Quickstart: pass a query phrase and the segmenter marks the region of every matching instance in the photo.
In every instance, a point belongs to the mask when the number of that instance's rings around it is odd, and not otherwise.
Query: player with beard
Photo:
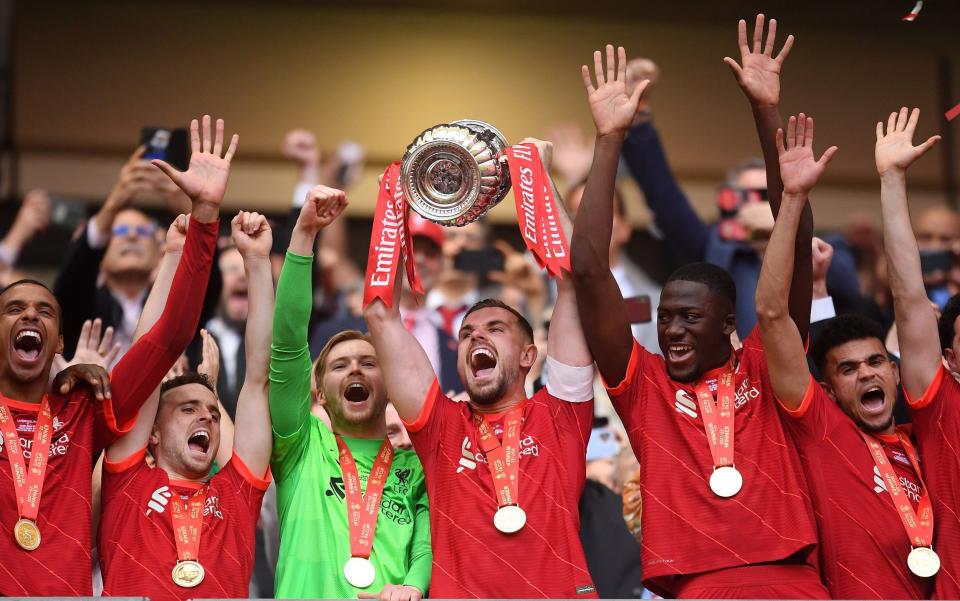
[[[911,412],[913,431],[919,449],[933,512],[933,541],[929,540],[929,529],[920,532],[922,540],[914,540],[911,555],[922,554],[924,564],[934,566],[934,556],[926,547],[931,544],[941,566],[933,579],[932,598],[947,599],[960,598],[960,489],[957,477],[960,472],[960,457],[955,444],[960,438],[960,386],[948,370],[957,368],[960,348],[956,335],[956,297],[949,302],[938,325],[926,293],[916,240],[912,230],[907,202],[906,173],[909,166],[937,142],[940,136],[933,136],[918,146],[913,146],[913,136],[919,117],[919,108],[910,112],[904,106],[898,113],[890,113],[885,133],[883,122],[877,123],[875,159],[880,178],[884,244],[901,352],[900,372],[904,391]],[[896,567],[902,571],[907,547],[897,559]]]
[[[60,308],[52,293],[39,283],[24,281],[13,284],[0,293],[0,426],[4,439],[1,471],[6,474],[22,471],[29,460],[31,468],[24,482],[25,489],[38,491],[35,495],[22,493],[12,477],[4,478],[0,491],[0,524],[6,535],[0,536],[5,578],[0,579],[0,594],[11,596],[83,596],[92,594],[90,516],[92,468],[100,451],[133,428],[138,411],[189,343],[198,323],[216,241],[219,206],[226,179],[211,172],[210,119],[204,116],[204,150],[201,153],[198,121],[191,123],[193,147],[190,169],[174,179],[192,199],[192,214],[182,260],[171,285],[170,298],[156,324],[128,352],[113,370],[107,383],[105,372],[99,380],[89,366],[74,366],[58,376],[53,392],[46,394],[49,370],[55,354],[63,349],[60,327]],[[81,380],[98,383],[95,390],[73,386]],[[218,121],[217,152],[221,150],[222,122]],[[234,152],[235,140],[227,154],[227,163]],[[22,446],[24,453],[10,453]]]
[[[614,181],[623,140],[637,109],[642,85],[629,97],[624,86],[626,55],[620,47],[618,69],[612,46],[607,46],[605,74],[601,52],[594,52],[596,87],[586,66],[581,69],[597,132],[593,162],[574,229],[572,260],[580,313],[589,346],[639,461],[643,499],[641,560],[645,587],[665,597],[828,598],[815,567],[816,532],[801,468],[784,430],[773,399],[761,341],[755,332],[744,340],[742,349],[734,351],[729,338],[736,326],[736,289],[730,275],[717,266],[700,263],[680,267],[667,279],[656,315],[661,357],[648,352],[634,340],[622,297],[609,265]],[[810,310],[812,272],[810,260],[790,272],[794,287],[790,300],[791,316],[806,329]],[[740,37],[745,69],[756,62],[779,64],[771,55],[774,43],[772,30],[762,52],[759,26],[753,52],[746,45],[746,25],[741,21]],[[811,253],[810,221],[796,243]],[[772,190],[779,187],[779,170],[767,163]],[[779,194],[771,197],[774,211],[779,209]],[[761,145],[775,143],[761,132]],[[777,120],[775,105],[769,118]]]
[[[315,370],[317,397],[330,419],[330,428],[311,413],[311,363],[308,342],[308,327],[312,301],[312,254],[317,233],[340,214],[347,203],[345,192],[318,185],[310,190],[293,230],[278,284],[270,369],[270,410],[273,423],[273,474],[277,481],[281,544],[277,569],[276,597],[317,598],[378,598],[384,601],[417,601],[428,592],[431,563],[429,511],[422,465],[413,451],[394,449],[387,437],[386,417],[387,394],[378,357],[368,338],[357,331],[347,330],[332,337],[320,353]]]
[[[389,308],[378,298],[364,310],[391,400],[403,420],[427,475],[434,560],[430,595],[442,598],[597,597],[579,539],[578,502],[585,480],[585,453],[593,419],[592,362],[581,329],[570,275],[557,281],[558,294],[548,333],[547,386],[527,399],[523,382],[538,354],[530,324],[518,312],[494,298],[481,301],[468,308],[459,331],[457,366],[469,400],[458,403],[444,395],[427,355],[404,327],[397,304]],[[549,168],[551,145],[536,141],[544,166]],[[561,220],[569,235],[569,223],[561,210]]]
[[[164,382],[141,411],[135,429],[107,448],[103,479],[103,511],[99,536],[105,596],[143,596],[166,601],[200,597],[235,598],[248,596],[254,557],[255,529],[264,492],[269,485],[267,473],[272,444],[267,397],[267,375],[273,307],[273,286],[270,256],[272,237],[266,218],[256,213],[241,212],[231,222],[234,243],[244,260],[251,311],[245,333],[247,370],[238,401],[231,453],[211,479],[211,467],[221,448],[221,417],[215,390],[207,378],[191,371]],[[179,257],[170,239],[183,236],[175,224],[168,234],[168,247],[138,329],[146,328],[162,307]],[[147,450],[154,459],[155,467],[144,462]]]
[[[907,563],[915,533],[904,528],[901,518],[902,511],[911,521],[930,522],[925,547],[933,542],[929,505],[908,428],[895,428],[893,413],[900,376],[896,365],[890,360],[883,342],[884,334],[881,326],[860,315],[843,315],[828,322],[819,333],[812,349],[813,360],[824,380],[824,388],[813,379],[806,364],[804,343],[786,305],[792,283],[783,275],[793,268],[796,225],[810,189],[816,184],[834,149],[827,150],[818,162],[812,151],[813,119],[790,119],[784,146],[782,131],[778,136],[784,193],[780,212],[764,261],[756,295],[757,314],[773,389],[805,469],[820,536],[820,561],[822,576],[833,598],[928,599],[933,581],[910,571]],[[891,232],[889,218],[905,219],[908,233],[910,225],[905,211],[892,216],[884,206],[886,232]],[[930,312],[930,328],[936,328],[928,302],[920,309]],[[894,243],[886,236],[887,247]]]

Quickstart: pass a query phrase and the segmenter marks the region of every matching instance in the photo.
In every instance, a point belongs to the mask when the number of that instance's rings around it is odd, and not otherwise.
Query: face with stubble
[[[536,359],[537,351],[534,341],[527,336],[515,315],[506,309],[494,306],[473,311],[466,316],[459,332],[457,365],[459,374],[471,401],[479,405],[494,404],[518,386],[522,387],[527,373]]]

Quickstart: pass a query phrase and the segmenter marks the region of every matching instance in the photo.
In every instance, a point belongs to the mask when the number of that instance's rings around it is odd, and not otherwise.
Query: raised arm
[[[112,414],[107,416],[108,427],[116,434],[120,434],[116,425],[131,420],[192,339],[196,330],[209,277],[216,240],[220,204],[226,191],[231,161],[238,142],[238,136],[234,135],[227,150],[223,154],[223,120],[216,120],[216,139],[211,134],[211,119],[204,115],[202,143],[199,123],[195,119],[191,124],[191,139],[192,153],[188,171],[180,173],[163,161],[153,161],[191,198],[192,208],[182,258],[172,282],[169,295],[159,319],[147,333],[131,347],[111,373],[111,385],[113,393]]]
[[[172,223],[168,230],[165,243],[165,251],[133,336],[134,343],[151,329],[161,316],[167,301],[175,274],[183,252],[188,220],[186,215],[179,215]],[[107,460],[111,462],[119,462],[146,447],[155,419],[159,403],[159,385],[157,385],[139,410],[136,423],[130,431],[112,442],[106,450]]]
[[[238,397],[233,448],[234,452],[256,477],[261,477],[268,469],[273,441],[268,400],[268,366],[270,357],[272,324],[274,309],[274,292],[270,256],[272,244],[272,234],[267,218],[257,213],[249,213],[241,211],[231,222],[233,240],[242,256],[248,284],[249,310],[245,333],[245,349],[246,367],[245,378]]]
[[[748,42],[746,21],[740,20],[738,26],[738,41],[741,57],[741,65],[728,56],[723,60],[732,70],[741,88],[750,102],[756,126],[767,175],[768,196],[774,217],[778,218],[784,186],[782,181],[775,138],[782,124],[779,112],[780,92],[780,74],[782,66],[794,43],[794,36],[788,35],[780,52],[774,58],[777,24],[775,19],[770,19],[765,44],[763,38],[764,14],[757,14],[751,47]],[[790,313],[804,339],[808,333],[812,283],[812,250],[813,218],[809,206],[804,206],[796,234],[794,270],[792,276],[790,303]]]
[[[388,307],[377,297],[364,308],[364,317],[370,332],[387,389],[388,397],[395,407],[402,420],[409,423],[415,422],[420,416],[427,395],[437,376],[427,355],[417,340],[403,325],[399,310],[399,303],[395,301],[392,307]],[[402,259],[394,275],[394,299],[400,298],[404,267]]]
[[[309,418],[311,397],[311,361],[308,343],[308,329],[313,297],[312,282],[313,249],[317,234],[340,214],[347,204],[346,195],[341,191],[316,185],[308,193],[292,232],[288,250],[277,286],[269,369],[269,409],[274,435],[285,438],[298,433]]]
[[[614,59],[614,47],[607,44],[606,51],[607,66],[605,75],[601,51],[594,52],[595,88],[587,65],[581,69],[596,130],[594,158],[577,215],[571,244],[573,277],[580,319],[589,349],[604,379],[612,385],[623,380],[633,348],[633,337],[620,290],[610,270],[609,249],[612,231],[614,182],[624,137],[633,119],[646,82],[639,83],[631,96],[626,93],[626,54],[622,46],[618,49],[619,67]]]
[[[918,247],[911,225],[906,192],[906,172],[909,166],[935,144],[941,137],[933,136],[917,147],[912,142],[920,111],[916,107],[908,117],[908,107],[902,107],[899,112],[890,113],[885,134],[883,122],[878,122],[876,128],[875,160],[881,183],[881,197],[884,247],[891,290],[893,297],[901,359],[900,371],[904,389],[910,399],[919,399],[924,395],[941,365],[941,348],[939,342],[937,319],[927,297],[922,277]]]
[[[778,130],[776,140],[784,183],[783,204],[764,257],[756,294],[756,309],[770,377],[776,396],[787,409],[794,410],[800,407],[810,383],[810,373],[806,362],[803,335],[791,315],[788,298],[795,283],[790,276],[793,272],[794,262],[801,260],[795,254],[797,230],[808,195],[836,151],[836,147],[829,148],[817,162],[813,157],[813,118],[807,118],[801,113],[798,119],[791,117],[788,124],[785,146],[783,130]]]

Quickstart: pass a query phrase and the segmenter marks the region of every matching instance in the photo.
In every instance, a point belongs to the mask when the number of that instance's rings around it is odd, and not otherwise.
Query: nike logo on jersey
[[[462,455],[459,460],[459,464],[456,470],[458,474],[463,472],[466,469],[475,470],[477,466],[473,453],[471,451],[471,445],[469,437],[465,436],[461,446],[461,451]]]
[[[146,511],[145,515],[149,516],[154,510],[158,513],[163,513],[172,495],[172,494],[168,486],[164,485],[153,492],[150,499],[147,504],[148,508]]]

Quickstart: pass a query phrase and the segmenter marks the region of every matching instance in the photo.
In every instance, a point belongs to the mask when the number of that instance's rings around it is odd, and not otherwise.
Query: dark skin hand
[[[97,400],[103,400],[111,398],[109,375],[102,366],[90,364],[77,364],[69,367],[57,374],[53,381],[52,390],[62,395],[70,394],[78,385],[88,384]]]
[[[751,104],[766,168],[769,199],[774,217],[779,214],[783,190],[776,140],[777,131],[783,126],[778,108],[780,100],[780,70],[794,43],[794,36],[788,36],[781,51],[774,57],[777,23],[775,19],[770,19],[765,45],[763,39],[764,14],[757,14],[751,47],[748,41],[746,21],[739,20],[738,43],[741,55],[741,64],[729,57],[724,58]],[[789,300],[790,313],[800,332],[801,338],[806,339],[808,329],[813,280],[812,269],[812,250],[813,220],[811,210],[808,203],[804,208],[798,230],[795,248],[796,255]]]
[[[626,57],[623,48],[618,49],[619,66],[614,60],[613,46],[606,46],[607,69],[605,75],[600,51],[594,52],[594,74],[597,84],[594,88],[588,67],[582,66],[583,77],[597,133],[593,161],[586,183],[580,207],[577,212],[571,246],[571,261],[581,323],[591,353],[605,381],[614,386],[624,379],[633,346],[633,337],[620,289],[610,271],[609,246],[612,233],[614,183],[623,141],[636,113],[640,97],[648,82],[642,82],[630,96],[626,91]]]

